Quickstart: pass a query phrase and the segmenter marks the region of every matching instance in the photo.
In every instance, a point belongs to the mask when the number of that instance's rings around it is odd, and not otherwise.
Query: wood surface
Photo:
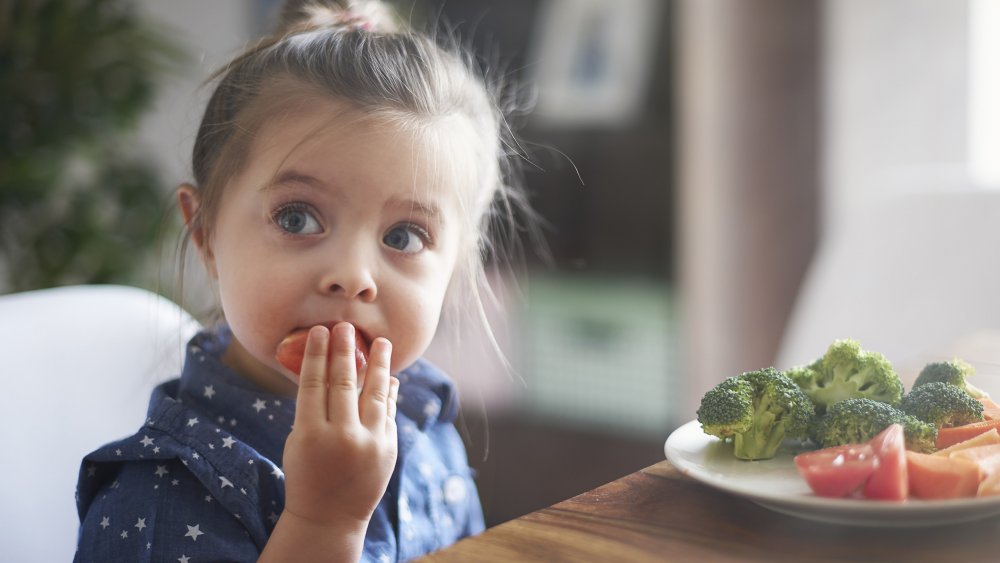
[[[570,561],[578,562],[715,561],[778,561],[995,562],[1000,561],[1000,517],[958,525],[901,529],[878,529],[820,523],[782,515],[735,496],[710,488],[680,473],[666,460],[575,497],[497,526],[421,559],[427,562],[495,562]]]

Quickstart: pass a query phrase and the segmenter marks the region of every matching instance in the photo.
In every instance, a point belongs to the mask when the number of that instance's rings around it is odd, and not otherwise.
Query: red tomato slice
[[[862,486],[880,464],[870,444],[852,444],[832,447],[800,454],[794,458],[797,469],[807,482],[816,495],[826,497],[842,497],[847,496]]]
[[[872,439],[869,443],[878,459],[878,465],[867,481],[863,490],[863,495],[867,498],[874,499],[899,501],[907,498],[909,486],[906,455],[904,429],[900,424],[892,424]]]
[[[296,374],[300,374],[304,356],[306,342],[309,328],[295,330],[281,341],[277,347],[275,358],[288,370]],[[367,364],[367,355],[368,347],[360,332],[355,331],[356,345],[356,367],[359,375]]]

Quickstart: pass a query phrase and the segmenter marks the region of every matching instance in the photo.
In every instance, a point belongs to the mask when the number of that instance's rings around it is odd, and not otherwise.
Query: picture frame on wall
[[[539,125],[554,127],[599,126],[612,127],[626,124],[637,118],[641,112],[655,62],[658,30],[660,26],[663,3],[656,0],[547,0],[540,7],[529,71],[531,82],[539,89],[534,118]]]

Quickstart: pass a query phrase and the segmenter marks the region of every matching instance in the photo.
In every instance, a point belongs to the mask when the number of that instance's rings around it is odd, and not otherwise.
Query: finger
[[[380,337],[373,341],[366,371],[366,382],[359,400],[360,417],[363,425],[374,430],[384,429],[387,410],[387,405],[390,389],[390,372],[391,344],[387,339]]]
[[[364,364],[357,360],[357,355],[356,357],[356,367],[358,376],[357,379],[357,389],[363,390],[365,385],[367,373],[367,360]]]
[[[390,376],[390,384],[387,405],[387,417],[390,422],[394,422],[397,408],[398,393],[400,384],[400,380],[393,376]]]
[[[296,424],[327,420],[327,358],[329,346],[330,334],[324,326],[316,326],[309,330],[306,342],[297,394],[295,420]]]
[[[349,323],[341,322],[331,330],[329,368],[328,419],[332,422],[348,425],[358,423],[358,405],[357,376],[355,354],[355,328]]]

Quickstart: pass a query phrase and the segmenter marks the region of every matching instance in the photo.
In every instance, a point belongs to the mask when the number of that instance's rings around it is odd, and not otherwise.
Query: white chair
[[[949,358],[954,354],[962,354],[985,376],[982,387],[994,386],[1000,375],[1000,364],[996,364],[1000,313],[1000,191],[965,188],[892,195],[855,210],[844,224],[833,226],[820,246],[799,295],[784,336],[775,365],[781,369],[811,361],[820,356],[834,339],[849,337],[857,339],[864,348],[881,352],[895,365],[907,387],[925,363]]]
[[[81,457],[103,443],[133,433],[144,420],[150,390],[158,383],[179,373],[185,342],[198,330],[198,323],[174,303],[147,291],[126,286],[69,286],[0,296],[0,372],[4,399],[0,414],[0,551],[5,561],[32,562],[72,561],[79,523],[74,502],[75,486]]]

